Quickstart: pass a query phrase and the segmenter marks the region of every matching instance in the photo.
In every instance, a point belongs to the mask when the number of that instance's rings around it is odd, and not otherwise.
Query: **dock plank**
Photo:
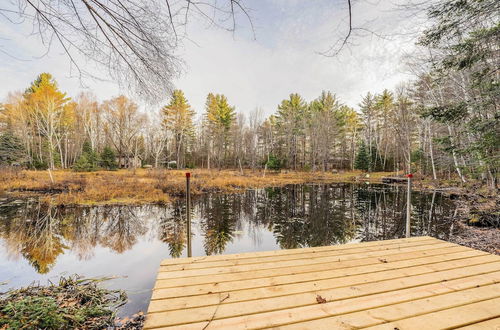
[[[347,276],[351,276],[405,268],[412,266],[425,265],[430,265],[441,262],[447,262],[446,264],[452,265],[454,261],[462,259],[486,261],[492,257],[478,251],[466,251],[420,258],[414,258],[410,254],[406,260],[391,262],[382,262],[378,260],[371,264],[355,267],[343,268],[339,269],[317,270],[310,272],[281,275],[252,279],[235,280],[231,281],[189,285],[178,287],[171,287],[163,288],[159,285],[156,286],[155,295],[152,299],[185,296],[222,292],[271,286],[311,281],[339,278]]]
[[[145,329],[175,328],[182,329],[241,329],[275,327],[310,329],[332,329],[332,324],[357,328],[382,326],[405,329],[414,321],[418,324],[434,319],[437,312],[447,321],[449,310],[470,310],[486,301],[496,302],[500,297],[500,257],[429,237],[414,238],[324,247],[249,253],[221,256],[188,258],[162,261],[146,318]],[[455,327],[486,324],[494,324],[498,316],[491,307],[482,313],[450,323]]]
[[[395,328],[402,329],[413,329],[420,330],[431,324],[434,329],[440,329],[458,327],[480,322],[491,319],[492,316],[500,316],[500,298],[495,298],[469,304],[436,312],[417,316],[368,328],[366,329],[380,329],[378,330],[387,329],[394,330]]]
[[[308,258],[273,262],[267,262],[260,264],[249,264],[230,266],[218,266],[211,268],[193,269],[165,271],[160,267],[158,278],[163,279],[180,278],[221,274],[230,274],[242,272],[251,272],[256,270],[282,268],[286,268],[290,267],[316,264],[337,262],[349,260],[362,259],[368,257],[385,257],[393,254],[408,253],[415,251],[419,251],[435,249],[440,249],[453,246],[451,242],[434,244],[413,245],[402,247],[378,249],[374,251],[370,249],[366,252],[362,253],[350,254],[345,255],[339,254],[335,254],[331,256],[321,257],[316,257],[312,256]]]
[[[216,283],[221,283],[229,281],[233,281],[250,279],[269,278],[273,279],[279,276],[288,276],[301,273],[308,273],[334,269],[336,270],[349,268],[366,265],[380,264],[382,259],[390,263],[403,260],[425,258],[431,256],[442,255],[450,253],[457,253],[467,251],[473,251],[485,254],[487,253],[468,249],[458,246],[454,245],[447,248],[437,249],[429,249],[420,251],[404,252],[400,252],[392,254],[392,251],[382,258],[377,257],[368,257],[357,259],[337,262],[333,269],[331,262],[327,263],[304,264],[297,266],[274,269],[270,269],[256,270],[252,272],[246,272],[234,273],[229,276],[227,274],[223,274],[208,276],[195,276],[189,278],[189,282],[184,278],[174,278],[163,280],[159,274],[155,288],[182,287],[186,285],[190,285]]]
[[[481,322],[476,323],[462,327],[456,328],[456,330],[499,330],[500,328],[500,317],[496,317],[496,318],[491,319]]]

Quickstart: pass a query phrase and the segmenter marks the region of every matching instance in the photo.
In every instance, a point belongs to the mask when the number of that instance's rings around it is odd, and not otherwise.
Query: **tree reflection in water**
[[[355,189],[355,205],[356,217],[360,220],[360,224],[358,236],[365,241],[379,240],[405,237],[406,201],[406,186],[395,186],[390,189],[383,185],[369,185],[365,187]],[[445,240],[450,235],[451,221],[456,205],[448,198],[435,192],[430,193],[412,192],[412,201],[411,232],[412,236],[431,235]]]
[[[176,258],[180,257],[186,245],[187,238],[186,227],[186,209],[184,201],[177,200],[172,203],[172,207],[163,209],[159,218],[159,239],[167,244],[169,249],[169,253],[171,257]]]
[[[0,219],[0,238],[4,240],[9,255],[15,257],[24,256],[38,273],[45,274],[55,265],[57,257],[69,249],[75,252],[81,259],[92,259],[94,248],[98,245],[109,248],[114,251],[120,253],[132,248],[137,241],[137,237],[146,233],[148,227],[141,218],[135,214],[141,209],[126,206],[114,207],[77,208],[71,209],[53,207],[43,203],[30,201],[24,204],[2,207]]]
[[[233,195],[215,195],[202,198],[198,203],[202,220],[201,224],[204,234],[204,247],[206,255],[219,254],[224,252],[227,244],[232,241],[236,227],[236,223],[239,219],[242,199],[241,196]]]
[[[16,256],[22,255],[35,268],[38,273],[44,274],[50,271],[51,267],[55,264],[57,257],[64,252],[67,247],[63,242],[64,240],[59,229],[63,225],[60,221],[57,209],[38,203],[27,203],[16,207],[4,208],[2,214],[0,224],[1,227],[0,234],[4,241],[9,254]]]
[[[343,185],[339,187],[328,185],[305,186],[301,185],[282,188],[270,188],[265,190],[266,196],[259,200],[267,202],[260,206],[261,211],[258,213],[268,218],[277,241],[281,248],[295,248],[309,246],[317,246],[344,243],[355,238],[356,232],[356,223],[349,211],[349,204],[345,197],[347,187]]]
[[[128,207],[120,207],[116,208],[112,207],[103,208],[103,210],[101,217],[103,225],[102,231],[100,237],[100,243],[104,246],[108,247],[117,252],[121,253],[132,248],[137,241],[137,237],[145,234],[147,230],[147,227],[143,219],[135,214],[142,209],[140,208]]]
[[[326,185],[293,185],[285,187],[251,190],[235,195],[207,194],[193,199],[194,239],[200,239],[206,255],[225,253],[229,244],[238,251],[238,242],[251,241],[252,246],[260,246],[262,239],[270,239],[264,232],[272,233],[274,239],[271,245],[275,244],[281,248],[290,248],[339,244],[355,240],[366,241],[404,237],[405,223],[406,194],[405,187],[341,183]],[[170,256],[180,258],[186,246],[185,202],[179,200],[166,207],[154,206],[127,206],[72,208],[58,209],[33,201],[0,207],[0,239],[10,257],[23,257],[40,273],[47,273],[55,265],[57,258],[67,250],[71,250],[80,260],[92,259],[97,246],[106,247],[117,253],[122,253],[133,248],[149,231],[150,239],[158,239],[167,245]],[[416,193],[412,194],[412,235],[429,235],[446,239],[449,235],[450,223],[449,218],[453,213],[455,206],[450,200],[437,193]]]

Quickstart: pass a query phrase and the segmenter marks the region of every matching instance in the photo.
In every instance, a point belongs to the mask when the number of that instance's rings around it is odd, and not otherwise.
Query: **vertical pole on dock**
[[[188,257],[192,257],[192,253],[191,234],[191,206],[190,185],[190,174],[192,173],[187,172],[186,175],[186,209],[187,231],[187,253]]]
[[[411,213],[411,193],[412,179],[413,175],[411,173],[407,175],[407,181],[408,185],[407,192],[407,201],[406,220],[406,238],[410,238],[410,233]]]

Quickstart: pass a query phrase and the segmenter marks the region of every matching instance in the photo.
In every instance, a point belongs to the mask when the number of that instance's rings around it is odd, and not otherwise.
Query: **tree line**
[[[275,114],[267,118],[263,118],[261,109],[256,109],[247,116],[237,112],[224,95],[211,93],[207,95],[204,114],[199,119],[181,90],[174,90],[168,103],[155,113],[142,112],[134,101],[122,95],[99,103],[92,93],[83,93],[72,99],[60,90],[54,78],[49,73],[41,73],[24,92],[10,93],[1,109],[2,134],[0,141],[0,157],[4,165],[23,165],[36,169],[73,168],[77,170],[140,166],[184,168],[188,167],[217,168],[282,168],[324,170],[336,168],[352,168],[362,123],[355,110],[342,104],[332,92],[324,92],[315,100],[308,102],[298,94],[292,94],[280,103]]]
[[[62,92],[51,75],[43,72],[24,92],[10,93],[1,107],[0,161],[4,164],[22,164],[34,168],[71,168],[82,170],[105,168],[149,166],[153,167],[245,168],[311,170],[360,169],[368,171],[389,171],[420,172],[435,179],[456,176],[463,182],[473,179],[481,179],[493,187],[497,185],[499,165],[499,53],[500,30],[497,14],[498,4],[492,0],[466,2],[451,0],[437,3],[428,9],[428,16],[432,24],[421,34],[416,52],[406,61],[415,78],[403,83],[391,91],[387,89],[375,94],[369,93],[363,96],[357,109],[347,106],[332,92],[324,91],[314,100],[306,100],[297,93],[291,94],[278,105],[274,114],[264,119],[262,109],[257,109],[246,115],[237,111],[224,94],[208,94],[203,114],[199,119],[181,90],[172,91],[168,104],[154,112],[142,113],[134,101],[122,95],[99,103],[91,93],[83,93],[72,99]]]

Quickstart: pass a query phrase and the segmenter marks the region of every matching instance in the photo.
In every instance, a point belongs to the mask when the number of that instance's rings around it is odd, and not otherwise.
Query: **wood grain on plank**
[[[310,273],[311,279],[302,275],[299,282],[293,283],[280,283],[272,278],[266,285],[253,288],[244,287],[240,288],[234,285],[221,290],[217,290],[218,285],[208,286],[208,291],[203,290],[202,292],[190,291],[186,288],[179,288],[179,290],[161,289],[154,290],[151,300],[174,298],[179,297],[186,297],[186,299],[197,299],[191,295],[201,295],[222,292],[220,293],[231,292],[235,294],[245,293],[246,297],[253,297],[247,300],[263,298],[282,293],[289,294],[310,291],[323,290],[331,288],[374,282],[395,278],[428,273],[474,265],[479,265],[499,260],[495,256],[488,255],[476,257],[456,260],[451,260],[429,264],[419,265],[417,261],[412,260],[403,268],[394,267],[393,269],[389,269],[378,271],[374,271],[370,273],[354,274],[347,276],[336,276],[319,279],[315,277],[316,273]],[[389,263],[382,263],[386,265]]]
[[[333,289],[312,291],[296,294],[242,301],[237,300],[255,297],[253,295],[247,296],[244,291],[238,294],[232,293],[226,294],[213,294],[202,296],[198,296],[194,299],[181,301],[175,301],[179,298],[155,301],[150,303],[163,305],[154,307],[154,310],[160,310],[174,302],[179,303],[178,307],[183,309],[172,311],[152,313],[148,310],[148,320],[150,325],[163,326],[205,321],[213,319],[253,314],[302,306],[317,304],[316,298],[318,294],[328,301],[338,300],[384,292],[433,283],[445,281],[452,279],[493,272],[500,271],[500,262],[471,266],[446,271],[429,273],[421,275],[411,276]],[[210,306],[190,308],[189,304],[199,299],[211,299],[214,304]]]
[[[252,329],[257,328],[322,329],[341,328],[421,329],[430,324],[435,328],[462,327],[469,329],[486,329],[497,324],[500,315],[489,307],[475,314],[474,308],[487,306],[484,302],[497,303],[500,298],[500,257],[429,237],[414,238],[333,246],[188,258],[162,261],[148,311],[145,329]],[[469,314],[454,319],[450,311]]]
[[[209,262],[216,260],[222,260],[241,259],[257,257],[263,257],[279,255],[297,254],[310,253],[311,251],[342,250],[357,248],[361,245],[368,247],[371,246],[380,246],[396,244],[404,244],[417,241],[441,241],[429,236],[422,236],[418,237],[407,238],[365,242],[359,243],[352,243],[337,245],[314,247],[279,250],[264,251],[222,255],[193,257],[187,258],[180,258],[166,259],[162,260],[161,265],[185,264]]]
[[[396,243],[381,245],[368,246],[360,245],[347,249],[338,249],[326,250],[315,249],[308,252],[292,254],[288,254],[282,253],[271,256],[261,257],[249,257],[241,259],[219,260],[214,260],[214,258],[207,258],[205,262],[186,264],[162,265],[160,271],[165,272],[179,270],[197,269],[243,265],[252,264],[263,264],[267,263],[291,260],[295,260],[324,257],[322,256],[353,255],[363,253],[370,251],[378,251],[392,249],[399,249],[403,247],[440,244],[446,242],[434,240],[425,240],[421,241],[414,241],[406,243]],[[452,243],[447,243],[451,245]]]
[[[485,286],[472,288],[460,291],[443,294],[421,299],[415,299],[410,301],[362,311],[300,323],[282,327],[289,330],[302,328],[321,329],[329,329],[343,326],[347,326],[353,328],[362,328],[371,327],[389,322],[423,315],[444,310],[500,297],[500,284],[494,284]],[[403,327],[399,329],[407,329]]]
[[[370,257],[359,259],[343,261],[333,263],[309,264],[291,267],[272,269],[268,269],[256,270],[252,272],[243,272],[237,273],[212,275],[208,276],[204,275],[189,277],[189,281],[184,278],[165,279],[167,280],[159,279],[158,278],[156,288],[181,287],[189,285],[193,285],[211,283],[220,283],[228,281],[236,281],[250,279],[255,279],[290,275],[302,273],[307,273],[335,269],[352,268],[358,266],[380,264],[382,259],[390,263],[403,260],[425,258],[433,256],[464,252],[475,252],[484,255],[488,253],[457,246],[452,246],[447,248],[407,252],[386,255],[382,258],[378,257]]]
[[[500,330],[500,317],[495,317],[495,318],[465,326],[457,328],[455,329],[458,330]]]
[[[431,245],[420,245],[416,246],[406,245],[404,247],[385,250],[369,251],[364,253],[360,253],[352,255],[338,255],[304,259],[273,262],[258,264],[254,264],[234,266],[218,267],[198,269],[181,270],[173,271],[162,271],[161,267],[158,275],[158,279],[165,279],[196,276],[234,273],[243,272],[251,272],[260,269],[266,269],[281,268],[321,263],[328,263],[360,259],[368,257],[383,257],[387,255],[402,253],[410,253],[413,251],[418,251],[436,249],[442,249],[448,247],[453,247],[454,245],[450,243],[439,243]]]
[[[500,298],[495,298],[482,301],[444,310],[417,316],[404,319],[367,328],[368,329],[378,330],[388,329],[392,330],[396,328],[401,329],[410,329],[420,330],[432,325],[432,329],[448,329],[477,323],[497,317],[500,317]]]
[[[357,315],[358,312],[370,315],[370,311],[379,307],[392,305],[450,293],[459,293],[469,289],[474,289],[499,283],[500,277],[500,272],[449,281],[446,286],[440,283],[400,290],[340,301],[336,301],[290,309],[215,320],[211,321],[207,329],[256,329],[272,327],[295,329],[332,329],[333,322],[343,317],[348,321],[348,315]],[[204,328],[208,322],[200,322],[174,326],[178,329],[183,330]],[[342,325],[338,321],[336,325]]]

